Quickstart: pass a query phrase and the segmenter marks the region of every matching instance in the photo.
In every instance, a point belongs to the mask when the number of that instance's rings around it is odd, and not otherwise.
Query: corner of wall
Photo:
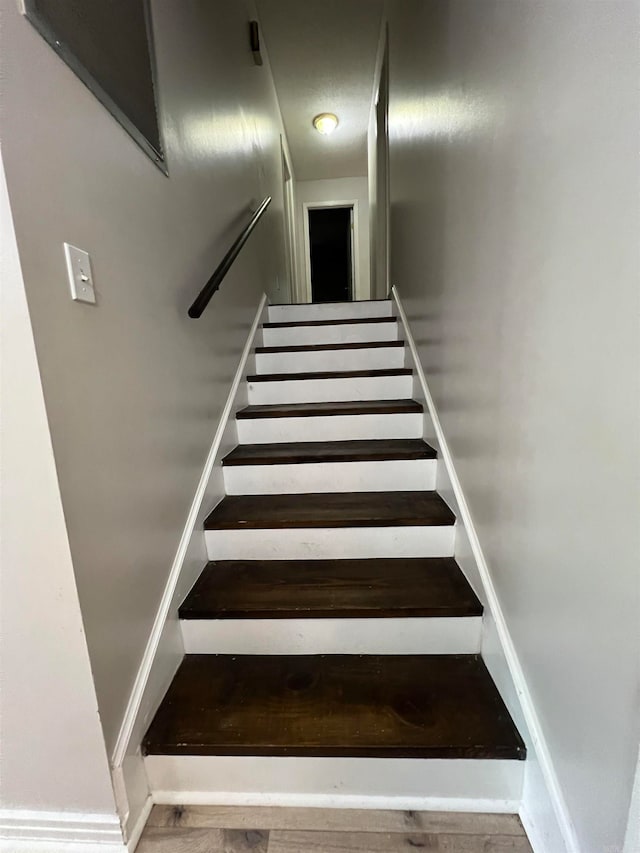
[[[520,815],[533,847],[536,853],[579,853],[577,841],[542,728],[500,604],[472,517],[456,472],[454,460],[448,446],[398,290],[394,285],[392,296],[403,331],[415,377],[414,397],[424,403],[425,419],[425,439],[436,447],[439,458],[437,488],[459,519],[454,556],[484,605],[482,656],[527,746],[524,787]]]

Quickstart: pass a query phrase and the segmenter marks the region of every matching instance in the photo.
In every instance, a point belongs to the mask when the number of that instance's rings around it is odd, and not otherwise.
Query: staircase
[[[144,739],[145,764],[156,802],[240,802],[332,805],[358,804],[516,811],[523,779],[524,744],[480,656],[482,605],[454,559],[456,516],[436,491],[437,453],[423,439],[423,407],[413,399],[413,371],[405,365],[405,348],[390,300],[372,302],[271,306],[255,355],[256,373],[247,377],[249,405],[237,413],[238,446],[222,460],[226,495],[205,520],[205,533],[209,562],[179,610],[186,655]]]

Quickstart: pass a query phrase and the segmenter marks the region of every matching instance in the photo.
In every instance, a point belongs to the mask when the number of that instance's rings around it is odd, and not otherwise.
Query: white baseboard
[[[68,850],[74,853],[95,853],[97,847],[105,853],[128,853],[124,843],[120,822],[117,815],[6,809],[0,811],[0,850],[9,853],[64,853]]]
[[[30,840],[19,839],[5,840],[0,837],[0,853],[131,853],[124,844],[86,842],[69,842],[61,840],[56,841]]]
[[[236,410],[247,404],[246,373],[255,368],[252,352],[257,332],[267,313],[267,297],[263,294],[250,330],[214,437],[196,491],[167,580],[163,594],[134,684],[111,759],[114,787],[122,821],[128,838],[132,836],[148,803],[148,789],[143,797],[139,794],[140,776],[144,771],[140,757],[134,754],[148,725],[173,677],[184,652],[177,614],[178,605],[193,584],[207,561],[203,525],[204,518],[224,495],[221,460],[222,456],[238,443],[234,415]],[[129,778],[136,776],[135,805],[129,792]],[[137,764],[134,772],[126,773],[125,759]]]
[[[637,853],[640,849],[640,749],[639,752],[631,798],[624,843],[622,853]]]
[[[579,853],[577,838],[559,783],[544,734],[494,586],[489,568],[447,444],[433,399],[430,393],[420,358],[397,288],[393,286],[392,295],[403,330],[405,343],[408,349],[407,364],[413,363],[420,394],[425,402],[438,451],[447,475],[459,524],[464,530],[482,589],[477,591],[485,606],[485,618],[488,622],[489,642],[494,644],[489,654],[485,654],[485,642],[483,638],[483,657],[526,743],[528,752],[524,791],[520,814],[536,853]]]
[[[517,814],[519,798],[497,800],[480,798],[415,796],[326,794],[217,793],[160,791],[154,795],[154,805],[182,805],[187,802],[190,806],[234,807],[258,808],[262,807],[376,810],[430,812],[452,812],[482,814]]]
[[[139,813],[135,822],[128,832],[127,849],[128,853],[134,853],[150,814],[154,804],[153,797],[149,795]]]

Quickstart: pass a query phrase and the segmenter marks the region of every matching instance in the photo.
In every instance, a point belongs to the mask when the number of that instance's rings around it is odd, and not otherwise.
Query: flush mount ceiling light
[[[313,120],[313,125],[318,132],[324,135],[329,135],[335,130],[339,123],[336,115],[331,113],[322,113],[315,116]]]

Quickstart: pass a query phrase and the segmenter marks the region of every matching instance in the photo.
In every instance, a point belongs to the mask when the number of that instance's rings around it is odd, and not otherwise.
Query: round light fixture
[[[331,113],[322,113],[315,116],[313,120],[313,125],[318,132],[324,135],[329,135],[335,130],[339,123],[336,115]]]

